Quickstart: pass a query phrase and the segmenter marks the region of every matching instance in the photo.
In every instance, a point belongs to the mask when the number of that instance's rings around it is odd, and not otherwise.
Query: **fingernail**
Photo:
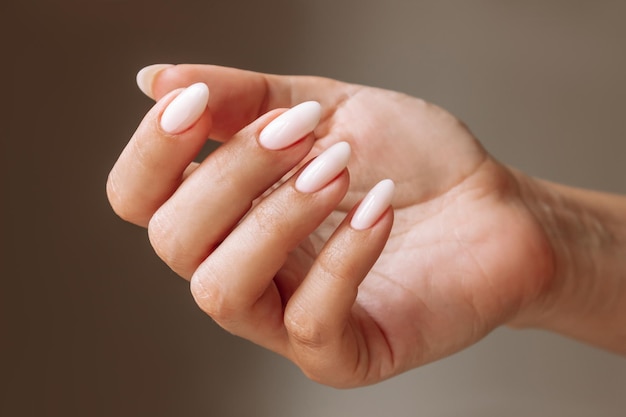
[[[351,146],[346,142],[339,142],[330,147],[318,156],[305,168],[296,181],[295,186],[298,191],[306,193],[311,193],[319,190],[340,174],[347,165],[351,154]]]
[[[319,122],[321,117],[321,106],[318,102],[312,101],[308,101],[295,106],[279,116],[267,125],[260,134],[259,139],[260,144],[264,147],[271,150],[276,150],[285,148],[291,145],[315,129]]]
[[[395,188],[394,182],[389,179],[385,179],[374,186],[365,197],[359,205],[351,220],[351,227],[357,230],[364,230],[372,227],[387,209],[391,203]]]
[[[208,87],[203,83],[196,83],[187,88],[183,91],[170,103],[162,114],[160,123],[163,130],[171,134],[177,134],[183,132],[194,124],[206,109],[208,103],[209,93]]]
[[[144,94],[151,98],[154,98],[152,88],[153,83],[155,78],[157,74],[163,70],[175,66],[171,64],[155,64],[153,65],[147,66],[142,69],[137,73],[136,77],[136,81],[139,88]]]

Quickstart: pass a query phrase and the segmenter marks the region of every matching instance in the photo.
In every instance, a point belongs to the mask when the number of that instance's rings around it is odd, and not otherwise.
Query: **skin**
[[[471,346],[499,325],[546,328],[626,355],[625,197],[571,189],[531,178],[497,162],[486,152],[463,123],[439,107],[402,94],[320,78],[276,76],[212,66],[180,65],[159,72],[151,87],[157,105],[147,114],[108,177],[107,191],[112,207],[123,219],[147,228],[155,252],[175,271],[188,280],[196,303],[223,328],[291,359],[309,378],[334,387],[352,387],[375,383]],[[260,130],[287,108],[308,100],[320,101],[324,114],[313,133],[285,150],[269,151],[257,143]],[[307,161],[337,141],[348,141],[354,151],[347,169],[319,192],[304,194],[293,188],[298,172]],[[183,88],[195,82],[206,82],[211,93],[208,109],[192,127],[177,136],[164,133],[157,122],[165,107]],[[397,183],[393,204],[371,228],[360,232],[348,224],[357,203],[377,181],[389,177]],[[208,136],[225,143],[200,164],[192,162]]]

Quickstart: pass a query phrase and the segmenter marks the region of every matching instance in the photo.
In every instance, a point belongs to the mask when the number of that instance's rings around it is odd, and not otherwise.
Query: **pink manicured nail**
[[[395,185],[391,179],[387,179],[380,182],[374,186],[361,202],[352,218],[351,223],[352,228],[359,230],[364,230],[373,226],[390,205],[394,193]]]
[[[177,134],[183,132],[194,124],[204,112],[208,104],[209,92],[208,87],[203,83],[197,83],[192,85],[180,93],[168,106],[162,114],[160,123],[163,130],[171,134]]]
[[[136,80],[138,86],[141,91],[150,98],[154,98],[152,88],[153,83],[155,78],[157,74],[165,69],[175,66],[171,64],[155,64],[153,65],[147,66],[142,69],[137,73]]]
[[[343,169],[347,166],[351,152],[351,146],[346,142],[339,142],[330,147],[318,156],[305,168],[296,181],[295,186],[298,191],[306,193],[311,193],[321,189],[341,173]]]
[[[286,148],[305,136],[316,128],[321,118],[321,106],[318,102],[312,101],[308,101],[300,104],[288,110],[269,123],[262,131],[259,137],[259,141],[263,147],[272,150],[276,150]]]

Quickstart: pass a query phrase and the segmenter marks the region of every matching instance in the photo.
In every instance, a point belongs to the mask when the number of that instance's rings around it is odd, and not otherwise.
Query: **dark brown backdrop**
[[[465,120],[488,148],[504,161],[539,176],[576,185],[626,193],[626,114],[626,31],[624,2],[557,1],[553,2],[322,0],[318,1],[160,0],[10,0],[2,2],[4,107],[2,149],[2,247],[0,416],[255,416],[386,415],[547,416],[622,415],[626,405],[626,363],[620,358],[543,332],[500,330],[468,351],[373,387],[340,392],[310,383],[288,362],[221,331],[193,305],[186,283],[173,275],[152,253],[144,231],[116,219],[105,200],[104,183],[109,169],[151,102],[136,89],[133,75],[144,65],[159,62],[204,62],[278,73],[316,74],[408,92],[445,106]]]

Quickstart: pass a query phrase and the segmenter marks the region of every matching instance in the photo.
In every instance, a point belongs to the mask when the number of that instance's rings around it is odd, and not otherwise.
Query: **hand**
[[[453,353],[474,343],[498,326],[514,319],[539,298],[554,276],[553,251],[544,230],[522,199],[519,177],[490,157],[462,123],[442,109],[407,95],[319,78],[274,76],[218,67],[181,65],[162,69],[146,89],[158,102],[146,117],[110,174],[107,190],[113,207],[125,219],[148,228],[157,253],[176,271],[191,281],[191,289],[198,305],[226,329],[290,358],[312,379],[334,386],[346,387],[370,384]],[[314,133],[289,148],[269,151],[258,144],[258,136],[265,126],[291,107],[311,99],[321,103],[322,115]],[[316,193],[296,193],[294,184],[306,161],[342,140],[353,148],[348,169]],[[173,134],[164,132],[158,121],[165,108],[183,88],[197,82],[207,83],[211,93],[209,107],[189,129]],[[353,208],[375,183],[389,177],[397,184],[394,198],[395,224],[390,209],[368,230],[356,230],[349,225]],[[208,136],[226,143],[199,165],[191,162]]]

